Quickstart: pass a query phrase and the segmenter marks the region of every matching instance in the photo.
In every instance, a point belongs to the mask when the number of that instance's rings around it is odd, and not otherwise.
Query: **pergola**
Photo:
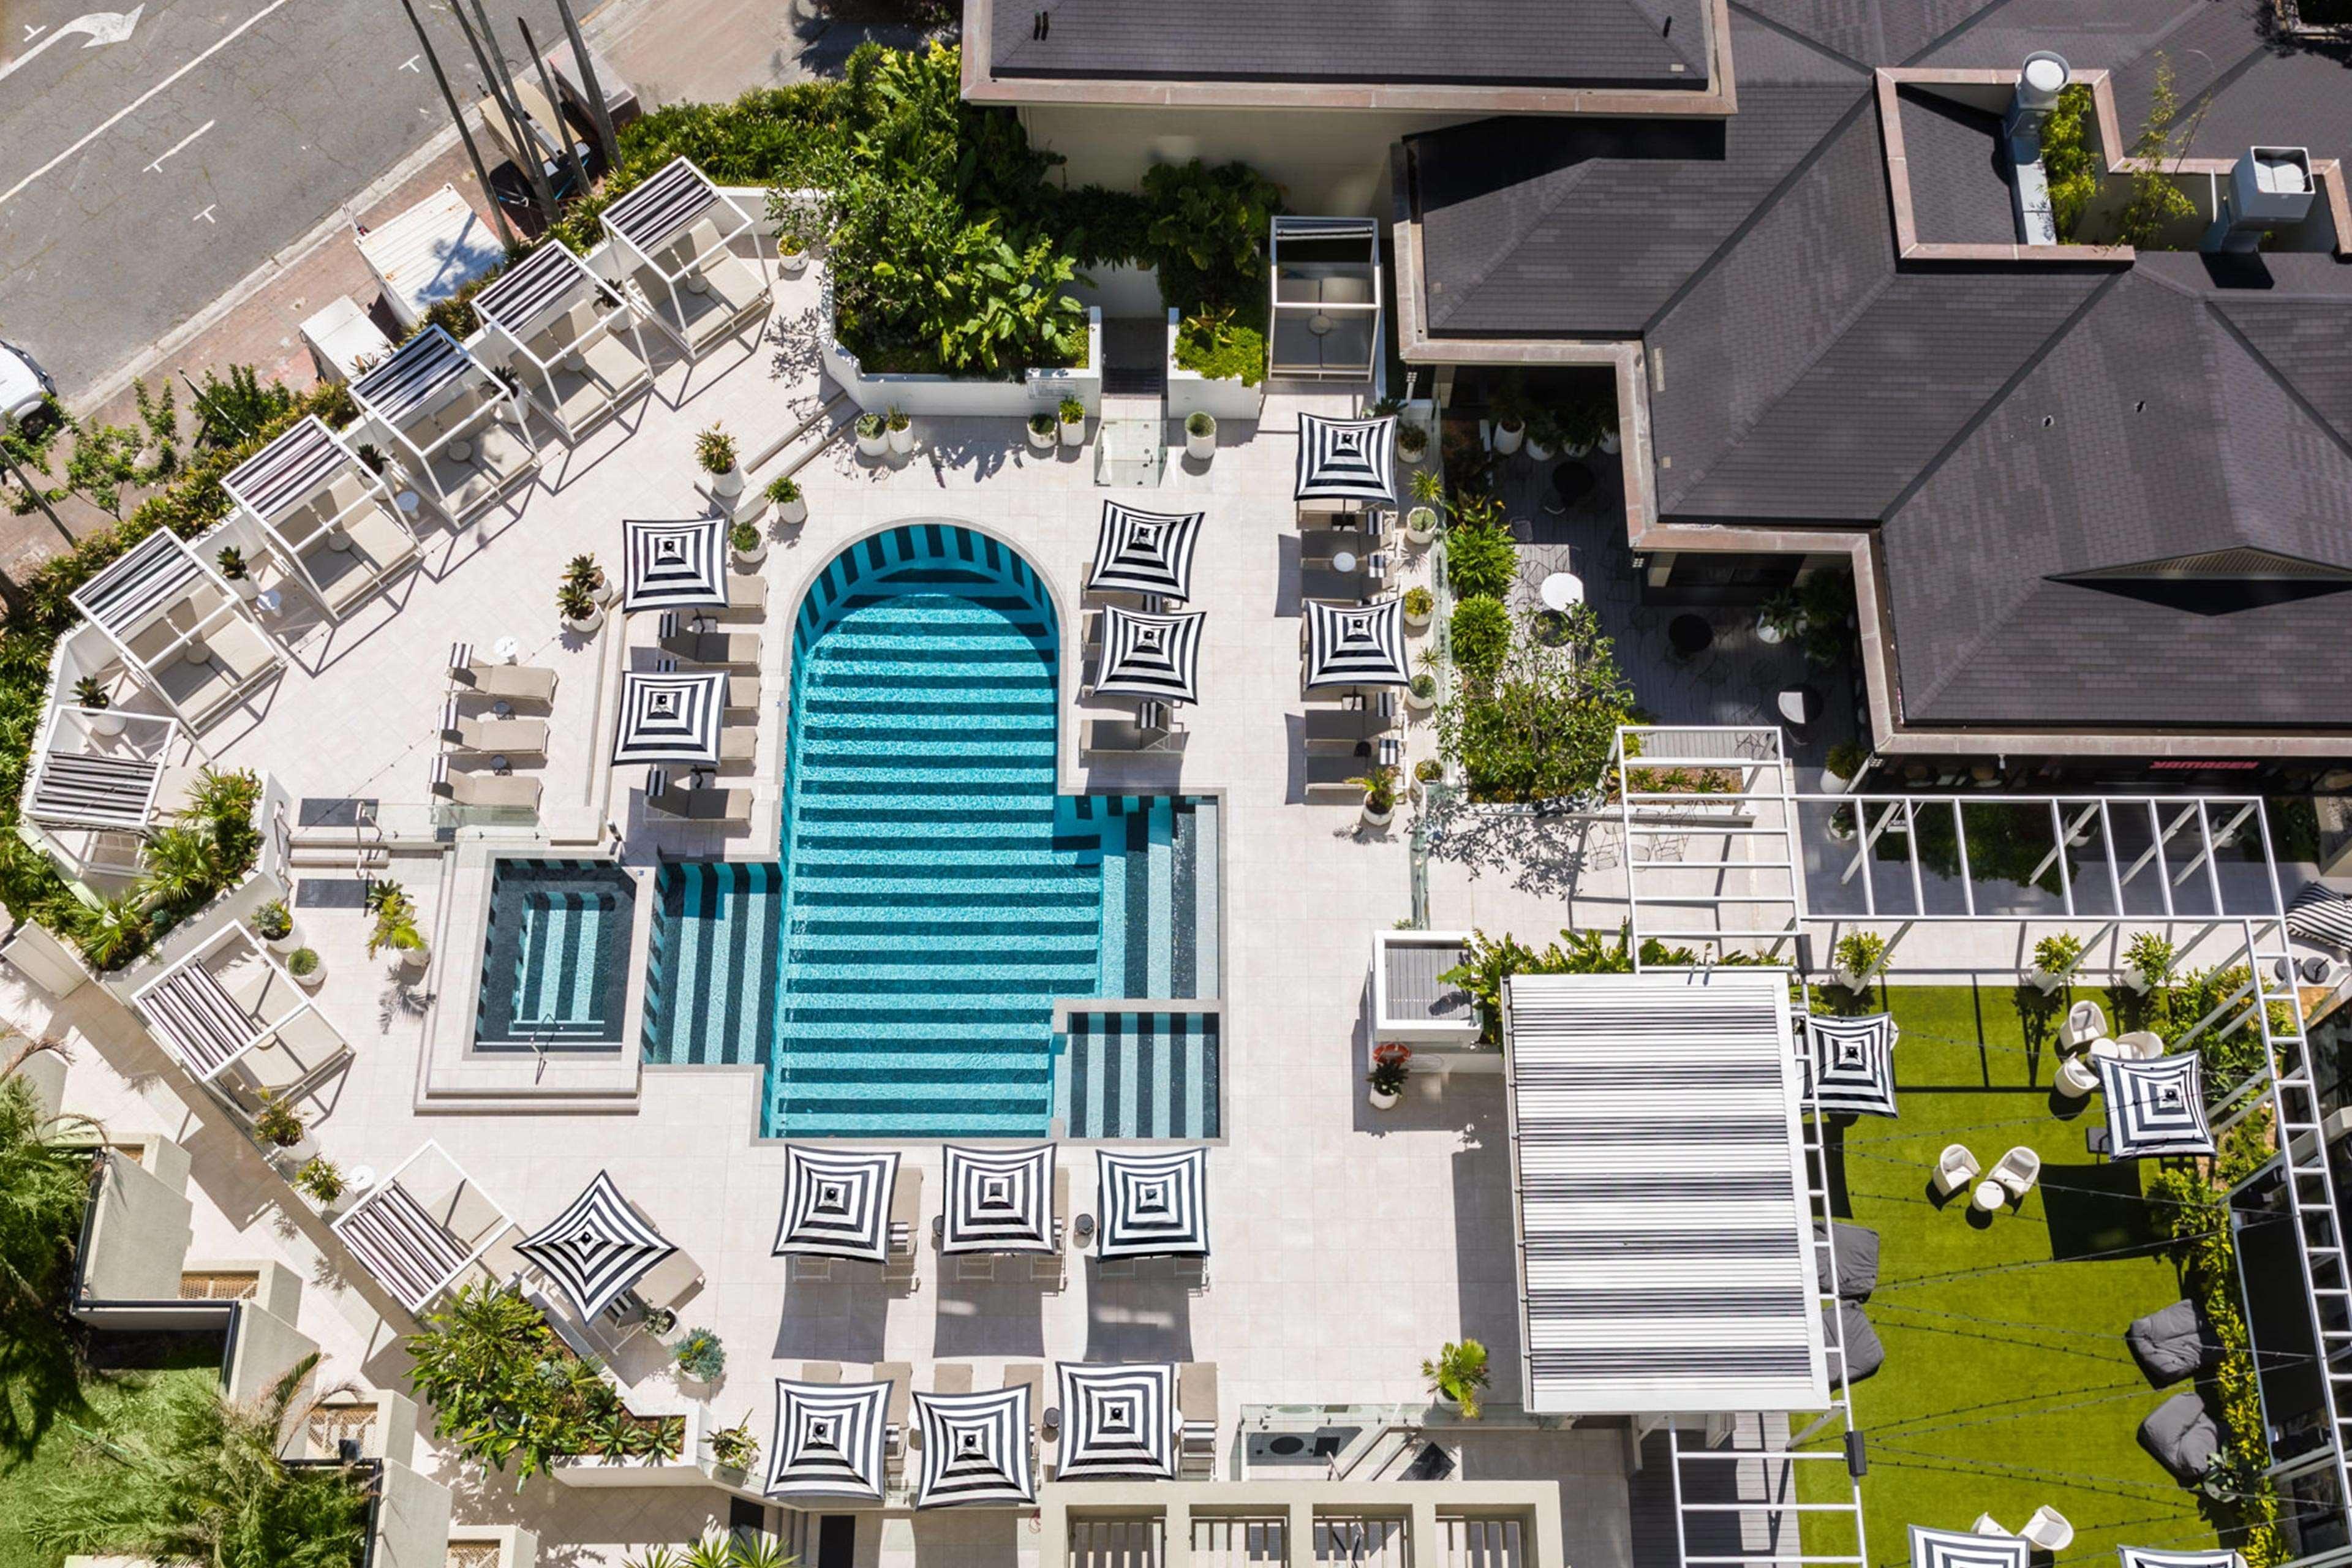
[[[284,1100],[316,1085],[351,1055],[349,1044],[296,982],[240,921],[230,921],[203,944],[176,962],[134,994],[133,1005],[151,1037],[194,1079],[247,1121],[259,1109],[262,1091]]]
[[[646,297],[649,319],[690,358],[764,312],[772,298],[772,286],[764,274],[754,218],[709,180],[691,161],[680,156],[604,209],[601,223],[621,254],[632,259],[628,271]],[[748,262],[733,251],[733,243],[751,235],[754,257]]]
[[[414,1315],[418,1315],[483,1263],[490,1250],[515,1227],[509,1218],[436,1143],[430,1139],[330,1226],[363,1269]]]
[[[21,803],[21,823],[41,847],[68,864],[73,874],[107,873],[133,876],[142,868],[141,851],[145,835],[170,812],[193,773],[197,750],[174,720],[165,714],[86,709],[62,702],[51,704],[34,751],[29,780]]]
[[[331,618],[338,618],[420,554],[419,543],[383,479],[314,415],[299,422],[223,479],[223,489],[257,523],[268,552]]]
[[[70,601],[110,644],[135,679],[152,692],[191,730],[201,728],[280,667],[283,658],[231,587],[188,543],[168,529],[159,529],[75,590]]]
[[[635,394],[650,387],[654,376],[635,311],[562,241],[550,239],[478,290],[471,302],[478,317],[509,346],[527,398],[555,424],[568,441],[574,441]]]
[[[1382,318],[1380,226],[1369,218],[1279,216],[1273,218],[1270,240],[1274,324],[1269,343],[1269,372],[1276,376],[1326,381],[1357,381],[1370,378],[1380,359]]]
[[[394,458],[452,522],[461,521],[536,470],[538,459],[523,432],[524,414],[519,399],[438,325],[428,326],[404,343],[387,361],[351,384],[352,396],[362,410],[399,449]]]

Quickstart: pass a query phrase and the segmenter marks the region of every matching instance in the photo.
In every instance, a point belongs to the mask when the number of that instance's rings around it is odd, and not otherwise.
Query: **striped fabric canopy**
[[[1106,1258],[1209,1255],[1210,1248],[1206,1208],[1206,1149],[1195,1148],[1163,1153],[1122,1154],[1105,1150],[1098,1154],[1098,1256]]]
[[[411,1312],[420,1312],[470,1260],[470,1255],[396,1179],[373,1190],[355,1207],[332,1223],[334,1231],[370,1276],[396,1296]]]
[[[2309,881],[2301,888],[2286,910],[2286,924],[2290,931],[2307,940],[2324,942],[2342,949],[2352,950],[2352,898],[2330,889],[2317,881]]]
[[[189,548],[169,529],[158,529],[83,584],[71,596],[71,602],[102,629],[120,637],[135,634],[152,616],[178,603],[188,588],[206,576],[203,565]]]
[[[1402,599],[1390,598],[1360,607],[1339,606],[1313,600],[1307,604],[1307,669],[1305,685],[1308,689],[1372,685],[1408,686],[1410,682]]]
[[[347,466],[356,466],[357,459],[315,415],[302,420],[231,471],[220,481],[231,499],[265,522],[304,500]]]
[[[549,239],[477,291],[471,302],[478,315],[518,337],[555,306],[569,300],[579,286],[599,287],[599,280],[562,240]]]
[[[1031,1390],[1025,1384],[973,1394],[913,1394],[915,1419],[922,1437],[922,1459],[915,1503],[918,1508],[982,1505],[1021,1506],[1035,1501],[1031,1451]]]
[[[1160,615],[1130,611],[1112,605],[1103,609],[1102,646],[1093,689],[1097,696],[1128,696],[1176,703],[1197,702],[1197,678],[1201,626],[1206,614],[1196,611]]]
[[[681,155],[607,206],[601,215],[605,227],[646,256],[691,225],[695,219],[720,202],[717,189],[690,161]]]
[[[945,1146],[945,1212],[940,1252],[948,1254],[1054,1253],[1057,1250],[1053,1200],[1055,1147],[1049,1142],[1014,1151],[982,1150],[950,1144]]]
[[[1973,1532],[1931,1529],[1913,1524],[1909,1530],[1912,1568],[2029,1568],[2032,1545],[2021,1537],[2011,1535],[1980,1535]]]
[[[30,820],[52,827],[141,831],[149,824],[163,768],[160,761],[129,756],[68,752],[44,753],[23,814]]]
[[[888,1381],[850,1384],[811,1384],[779,1378],[775,1380],[777,1405],[765,1490],[769,1496],[788,1499],[837,1499],[881,1501],[886,1479],[884,1454],[887,1408],[893,1384]]]
[[[252,1016],[230,995],[215,973],[193,959],[175,967],[138,993],[135,1003],[151,1033],[191,1075],[204,1081],[214,1078],[253,1044],[258,1032]]]
[[[617,765],[656,763],[714,766],[720,761],[728,676],[722,669],[704,672],[627,672],[624,675],[612,761]]]
[[[1822,1112],[1893,1117],[1898,1116],[1891,1053],[1899,1033],[1890,1015],[1881,1014],[1854,1017],[1811,1016],[1805,1025],[1811,1045],[1811,1098]]]
[[[2217,1150],[2206,1117],[2201,1087],[2201,1059],[2197,1052],[2188,1051],[2150,1059],[2124,1057],[2100,1057],[2093,1059],[2105,1097],[2109,1157],[2116,1159],[2213,1153]]]
[[[352,384],[352,395],[362,406],[398,427],[480,369],[465,349],[442,328],[433,324],[410,338],[380,365]]]
[[[584,1319],[593,1319],[649,1270],[677,1250],[652,1228],[622,1195],[607,1173],[600,1171],[586,1190],[555,1220],[518,1245],[517,1251],[535,1263],[569,1296]]]
[[[2238,1552],[2226,1548],[2199,1551],[2168,1551],[2120,1545],[2117,1550],[2121,1568],[2243,1568],[2243,1560]]]
[[[787,1168],[780,1224],[772,1255],[832,1258],[878,1263],[888,1262],[888,1215],[901,1156],[895,1151],[822,1152],[797,1144],[787,1145]]]
[[[1056,1479],[1177,1479],[1176,1368],[1172,1363],[1090,1364],[1064,1362],[1057,1365],[1063,1418]]]
[[[1302,413],[1299,418],[1299,447],[1295,493],[1297,500],[1352,500],[1391,506],[1397,501],[1391,480],[1397,420],[1392,416],[1366,420],[1333,420]]]
[[[681,521],[624,521],[625,578],[621,607],[625,611],[726,605],[725,519],[714,518]]]
[[[1136,510],[1108,500],[1104,500],[1094,560],[1085,585],[1089,592],[1130,592],[1160,595],[1181,601],[1189,600],[1193,559],[1204,513],[1162,514]]]

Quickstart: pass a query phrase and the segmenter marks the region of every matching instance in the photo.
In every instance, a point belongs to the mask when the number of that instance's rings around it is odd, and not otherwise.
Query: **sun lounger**
[[[1031,1255],[1031,1277],[1033,1280],[1045,1282],[1059,1289],[1066,1279],[1066,1241],[1071,1207],[1070,1197],[1071,1185],[1069,1166],[1057,1163],[1055,1172],[1053,1222],[1053,1252],[1049,1255]]]
[[[1304,740],[1309,748],[1339,748],[1352,752],[1354,747],[1388,734],[1395,726],[1393,697],[1384,694],[1360,706],[1309,704],[1305,710]]]
[[[702,666],[756,670],[761,663],[761,637],[753,632],[686,632],[663,635],[657,644],[662,652],[674,658]]]
[[[932,1377],[934,1386],[931,1392],[941,1394],[966,1394],[973,1391],[973,1369],[969,1363],[935,1363]]]
[[[452,770],[446,752],[434,757],[431,793],[461,806],[482,808],[520,808],[536,812],[542,792],[540,781],[533,776]]]
[[[1181,1423],[1179,1464],[1179,1473],[1209,1474],[1213,1472],[1218,1426],[1218,1376],[1215,1363],[1191,1362],[1180,1364],[1178,1375],[1178,1405]]]
[[[461,757],[498,756],[543,757],[549,734],[548,722],[542,719],[461,714],[457,699],[453,697],[445,704],[440,733],[451,751]]]
[[[480,661],[474,658],[471,644],[460,643],[453,646],[449,662],[450,672],[456,683],[479,695],[506,701],[544,706],[551,705],[558,684],[558,673],[548,668]]]
[[[1305,794],[1308,800],[1352,799],[1363,794],[1362,781],[1379,762],[1394,765],[1396,756],[1391,752],[1401,754],[1401,746],[1394,739],[1384,739],[1377,742],[1380,754],[1376,757],[1337,752],[1308,752],[1306,755]]]
[[[919,1220],[923,1173],[919,1167],[902,1164],[897,1175],[888,1226],[888,1248],[894,1268],[903,1264],[910,1273],[917,1255],[916,1235]]]
[[[1382,577],[1360,566],[1357,571],[1343,573],[1332,567],[1309,564],[1301,566],[1301,599],[1354,605],[1365,602],[1381,586]]]
[[[1082,731],[1082,753],[1087,755],[1182,754],[1189,731],[1173,726],[1145,725],[1131,718],[1087,719]]]
[[[815,1384],[839,1384],[843,1380],[843,1372],[840,1363],[829,1362],[804,1363],[802,1369],[802,1381]]]
[[[674,785],[646,792],[647,809],[680,820],[723,826],[748,826],[752,807],[752,792],[745,789]]]
[[[903,1460],[908,1425],[911,1411],[912,1367],[907,1363],[877,1363],[871,1365],[872,1381],[888,1381],[891,1384],[886,1417],[885,1447],[886,1462],[895,1468]]]
[[[763,577],[752,574],[734,573],[728,577],[728,604],[718,615],[723,618],[737,619],[759,619],[764,616],[768,602],[768,584]]]

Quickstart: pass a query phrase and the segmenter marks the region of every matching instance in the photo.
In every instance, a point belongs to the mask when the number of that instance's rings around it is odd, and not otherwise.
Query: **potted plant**
[[[1769,646],[1776,646],[1802,630],[1804,617],[1794,592],[1782,590],[1767,597],[1759,607],[1756,626],[1759,640]]]
[[[2062,932],[2039,940],[2033,948],[2031,981],[2044,994],[2051,994],[2065,982],[2080,963],[2083,951],[2081,940],[2071,932]]]
[[[1185,419],[1186,456],[1192,460],[1206,463],[1214,457],[1216,449],[1216,423],[1213,417],[1204,411],[1193,411]]]
[[[656,1338],[663,1338],[677,1329],[677,1319],[676,1310],[664,1306],[647,1308],[644,1315],[644,1321],[646,1331]]]
[[[1358,783],[1365,790],[1360,816],[1364,826],[1377,829],[1386,827],[1394,817],[1396,769],[1390,764],[1375,764],[1363,777],[1350,782]]]
[[[1389,1042],[1376,1045],[1372,1053],[1372,1066],[1368,1077],[1369,1102],[1376,1110],[1392,1109],[1400,1102],[1402,1089],[1409,1075],[1409,1064],[1412,1055],[1411,1047],[1403,1043]]]
[[[306,946],[296,948],[287,958],[287,968],[289,974],[307,991],[315,991],[325,978],[326,971],[323,962],[315,951]]]
[[[695,441],[696,464],[710,478],[710,492],[716,497],[730,497],[740,494],[743,487],[744,478],[738,465],[738,448],[735,439],[717,423],[698,433]]]
[[[1603,454],[1613,455],[1620,451],[1617,411],[1613,402],[1605,400],[1594,403],[1591,411],[1597,448]]]
[[[796,479],[789,475],[782,475],[770,481],[763,490],[764,497],[776,508],[778,522],[786,526],[796,526],[804,522],[807,517],[807,507],[803,489]]]
[[[1539,411],[1528,418],[1524,445],[1529,458],[1538,463],[1549,461],[1559,449],[1561,438],[1559,422],[1549,411]]]
[[[723,1372],[726,1359],[723,1346],[718,1335],[709,1329],[698,1327],[688,1331],[674,1347],[673,1354],[681,1377],[706,1384],[716,1381]]]
[[[1590,454],[1597,436],[1597,428],[1588,405],[1577,403],[1560,410],[1555,417],[1560,451],[1568,458],[1580,459]]]
[[[758,1463],[761,1446],[752,1435],[748,1412],[742,1420],[731,1426],[719,1428],[707,1434],[705,1440],[711,1460],[721,1479],[736,1485],[741,1484],[747,1473]]]
[[[249,567],[241,551],[234,545],[223,545],[216,553],[215,562],[221,576],[228,582],[240,601],[250,603],[260,594],[259,584],[251,576]]]
[[[372,959],[387,947],[398,954],[403,967],[422,968],[430,961],[429,944],[417,924],[417,911],[398,882],[383,881],[374,884],[368,898],[376,919],[368,942],[368,953]]]
[[[1402,525],[1404,540],[1415,546],[1426,546],[1432,542],[1438,530],[1439,519],[1435,507],[1443,493],[1443,482],[1435,469],[1418,469],[1412,474],[1412,491],[1416,503],[1406,511]]]
[[[1417,782],[1425,787],[1442,783],[1445,775],[1445,764],[1442,758],[1433,756],[1423,759],[1414,765],[1414,776]]]
[[[100,736],[118,736],[127,728],[128,720],[124,715],[110,711],[110,694],[105,684],[95,676],[83,676],[74,683],[73,696],[76,705],[86,711],[89,729],[93,734]]]
[[[2126,968],[2122,979],[2125,984],[2137,994],[2144,995],[2168,984],[2177,957],[2176,946],[2170,941],[2153,931],[2145,931],[2136,935],[2127,945],[2125,953]]]
[[[566,580],[578,583],[591,593],[598,604],[609,605],[618,595],[618,587],[609,582],[605,574],[593,553],[583,553],[571,559],[565,567]]]
[[[1415,673],[1406,689],[1405,702],[1408,710],[1415,714],[1427,713],[1434,708],[1438,692],[1438,684],[1435,675],[1426,670]]]
[[[776,237],[779,269],[785,278],[797,278],[803,275],[807,266],[808,260],[803,241],[797,234],[781,231]]]
[[[1048,450],[1055,446],[1058,438],[1056,414],[1051,411],[1041,411],[1031,416],[1026,422],[1030,447],[1038,450]]]
[[[348,1184],[339,1167],[322,1155],[313,1154],[294,1173],[291,1181],[297,1189],[314,1201],[322,1211],[331,1212],[346,1193]]]
[[[730,531],[730,540],[735,563],[740,567],[755,568],[763,561],[767,552],[767,543],[764,536],[757,525],[750,521],[737,521]]]
[[[1478,1420],[1482,1415],[1481,1394],[1489,1382],[1488,1353],[1479,1341],[1466,1339],[1459,1343],[1446,1342],[1437,1358],[1423,1361],[1423,1370],[1431,1392],[1443,1406],[1456,1409],[1465,1420]]]
[[[287,1101],[270,1089],[262,1089],[256,1091],[259,1105],[251,1121],[251,1134],[266,1153],[281,1154],[300,1145],[306,1136],[306,1129],[300,1117]]]
[[[1843,791],[1868,763],[1869,752],[1855,740],[1842,741],[1829,749],[1825,761],[1824,787],[1833,793]]]
[[[1407,590],[1402,598],[1402,613],[1408,627],[1416,630],[1425,629],[1430,624],[1433,616],[1434,597],[1428,586],[1417,585]]]
[[[604,625],[605,611],[587,586],[568,575],[559,582],[556,602],[564,629],[581,637],[593,635]]]
[[[1526,437],[1527,425],[1526,416],[1517,398],[1497,397],[1492,421],[1491,447],[1497,456],[1507,456],[1519,450]]]
[[[887,446],[889,452],[901,456],[911,454],[916,445],[910,417],[903,408],[892,405],[887,411],[885,418]]]
[[[1406,461],[1416,464],[1422,460],[1427,451],[1428,433],[1425,426],[1411,419],[1400,419],[1397,428],[1397,447],[1400,454]]]
[[[883,415],[869,412],[859,416],[855,427],[856,451],[862,458],[879,458],[885,452],[887,445],[887,426]]]
[[[1847,990],[1857,993],[1864,991],[1884,962],[1886,949],[1885,940],[1875,931],[1854,931],[1839,940],[1833,951],[1833,957],[1840,982]]]
[[[256,910],[253,923],[255,933],[262,939],[270,951],[282,955],[294,950],[299,944],[289,909],[283,900],[273,900]]]
[[[1058,405],[1059,439],[1062,447],[1076,447],[1083,445],[1086,426],[1086,410],[1081,401],[1075,397],[1063,397]]]
[[[386,459],[381,449],[369,443],[362,442],[354,449],[356,457],[373,472],[381,476],[385,470]]]

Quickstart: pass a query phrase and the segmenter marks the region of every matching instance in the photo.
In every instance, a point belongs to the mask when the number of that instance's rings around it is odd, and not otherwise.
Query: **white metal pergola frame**
[[[175,742],[184,742],[189,759],[209,759],[188,732],[169,714],[83,708],[70,703],[51,703],[45,717],[20,800],[20,815],[24,827],[44,850],[68,862],[78,875],[94,872],[131,875],[142,869],[142,845],[159,819],[161,787],[174,763],[169,759]],[[94,816],[48,811],[40,805],[40,794],[53,761],[79,757],[124,757],[155,764],[157,772],[133,826],[126,812],[121,821],[100,821]],[[93,720],[116,721],[128,731],[135,728],[156,731],[152,739],[99,748]],[[85,840],[79,854],[59,840],[59,834],[79,835]],[[67,730],[74,731],[75,744],[59,744]],[[110,858],[106,851],[123,850],[121,858]]]
[[[574,442],[638,393],[649,389],[655,378],[635,310],[621,290],[596,275],[561,239],[549,239],[477,294],[472,303],[482,321],[508,345],[510,356],[534,373],[521,375],[525,396],[562,432],[567,442]],[[581,303],[583,291],[590,301],[613,300],[610,309],[600,309],[589,333],[564,345],[558,361],[567,359],[606,337],[615,337],[625,324],[638,364],[636,374],[626,383],[608,392],[598,387],[601,403],[598,412],[575,425],[564,416],[553,378],[560,364],[541,356],[530,343],[537,331]],[[541,282],[541,291],[534,297],[510,301],[498,286],[509,280]],[[561,281],[531,279],[523,269],[533,268],[567,274]],[[547,281],[556,281],[553,292],[543,289]]]
[[[438,325],[428,325],[403,344],[388,359],[352,383],[350,390],[363,416],[383,430],[411,460],[402,462],[402,468],[452,523],[459,522],[537,470],[539,456],[530,446],[527,416],[520,396]],[[459,507],[443,488],[432,459],[457,440],[472,440],[483,423],[495,420],[511,426],[511,434],[530,456],[511,473],[493,476],[494,481],[481,498]],[[455,355],[460,364],[406,406],[383,401],[368,388],[401,365],[404,355],[429,353]],[[421,446],[409,434],[408,424],[421,415],[436,413],[458,390],[488,391],[490,395],[460,420]]]
[[[396,1289],[369,1268],[370,1277],[393,1293],[412,1314],[420,1314],[470,1270],[482,1264],[490,1251],[517,1227],[510,1216],[434,1139],[428,1139],[342,1214],[331,1220],[330,1226],[349,1249],[352,1247],[348,1233],[354,1223],[375,1205],[393,1203],[395,1192],[429,1215],[431,1206],[402,1184],[401,1178],[429,1155],[457,1178],[446,1193],[433,1202],[454,1201],[462,1192],[476,1194],[497,1220],[476,1241],[462,1241],[444,1226],[436,1223],[461,1259],[435,1272],[430,1288],[412,1297]],[[365,1255],[353,1247],[353,1256],[368,1268]]]
[[[183,725],[193,731],[283,666],[284,657],[225,578],[185,541],[167,528],[160,528],[100,571],[71,594],[69,600],[103,637],[137,682],[163,702]],[[183,707],[158,673],[170,659],[179,658],[222,628],[239,622],[252,632],[268,654],[267,664],[232,682],[206,706],[193,714]],[[142,655],[131,646],[142,632],[193,601],[192,588],[206,590],[217,601],[176,632],[152,659]],[[121,606],[125,614],[112,615],[115,591],[132,586],[139,574],[161,571],[174,574],[173,591],[166,596]]]
[[[651,272],[668,294],[671,313],[666,316],[658,308],[646,310],[643,314],[691,361],[699,357],[703,346],[737,332],[746,320],[761,315],[773,299],[773,279],[768,273],[757,221],[705,174],[691,160],[681,155],[606,207],[599,216],[607,238],[636,262],[628,269],[631,282],[640,269]],[[679,284],[698,278],[717,258],[734,257],[733,242],[748,234],[752,241],[752,268],[761,285],[758,299],[719,318],[702,345],[695,342],[678,290]],[[710,199],[655,234],[632,234],[615,219],[615,211],[629,218],[631,200],[649,197],[663,180],[680,182],[691,178]],[[672,268],[656,253],[667,249],[699,218],[715,209],[733,217],[732,227],[719,224],[719,237]]]
[[[1368,380],[1377,372],[1382,350],[1383,284],[1379,223],[1368,218],[1276,214],[1270,224],[1268,277],[1271,316],[1267,336],[1268,374],[1286,379],[1349,382]],[[1365,243],[1370,298],[1364,301],[1315,300],[1285,301],[1281,296],[1284,241],[1287,238],[1295,245],[1308,244],[1322,246],[1360,239]],[[1335,317],[1363,317],[1368,322],[1366,357],[1361,366],[1286,364],[1278,357],[1279,326],[1285,319],[1301,320],[1319,343],[1325,338]],[[1314,325],[1318,319],[1327,323],[1319,332]]]
[[[332,536],[362,509],[374,504],[406,542],[406,550],[397,558],[371,572],[366,588],[345,600],[346,610],[380,586],[420,553],[419,542],[385,480],[316,416],[310,416],[223,479],[223,488],[259,529],[269,553],[331,619],[341,616],[333,598],[306,563],[305,552],[316,544],[333,548]],[[268,497],[237,481],[238,476],[288,442],[299,439],[327,442],[339,460],[333,468],[319,471],[310,483],[282,497]],[[298,538],[281,529],[280,521],[303,507],[346,472],[359,476],[362,496],[317,523],[315,531]]]
[[[141,987],[131,1000],[148,1031],[200,1086],[217,1093],[221,1079],[256,1048],[303,1016],[325,1017],[317,1005],[242,921],[232,921]],[[156,994],[172,991],[184,975],[200,967],[209,976],[205,963],[233,939],[245,946],[245,956],[264,964],[294,999],[292,1006],[279,1016],[247,1024],[246,1037],[209,1068],[192,1058],[177,1042],[163,1038],[169,1029],[158,1027],[151,1009]],[[326,1027],[341,1038],[330,1021]]]

